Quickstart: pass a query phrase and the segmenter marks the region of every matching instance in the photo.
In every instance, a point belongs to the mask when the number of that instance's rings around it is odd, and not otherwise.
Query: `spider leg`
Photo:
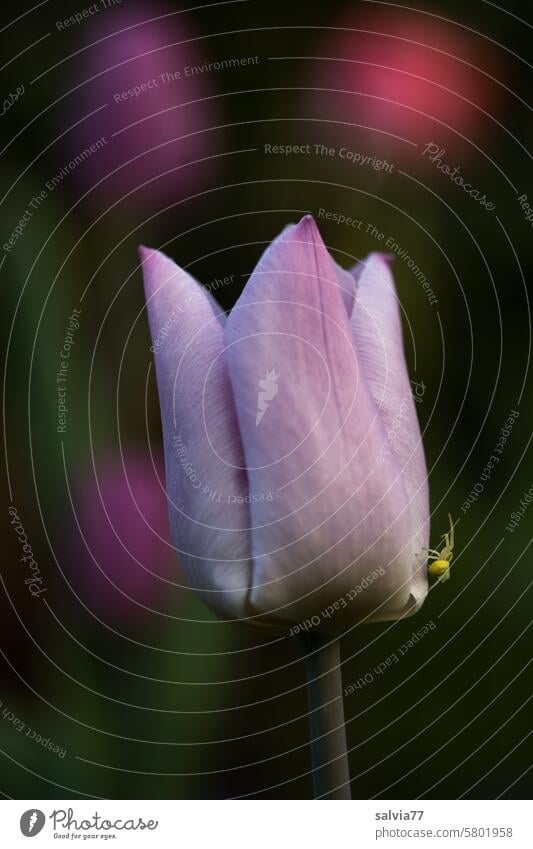
[[[454,528],[453,521],[450,513],[448,516],[450,523],[450,537],[451,549],[453,549],[454,545]]]
[[[429,555],[430,555],[437,558],[435,559],[441,559],[441,553],[439,552],[434,549],[423,547],[425,548],[421,549],[427,551]]]

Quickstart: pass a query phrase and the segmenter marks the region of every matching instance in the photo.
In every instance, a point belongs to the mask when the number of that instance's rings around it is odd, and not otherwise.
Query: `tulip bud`
[[[426,559],[421,550],[428,545],[429,519],[427,472],[411,386],[405,362],[398,301],[388,258],[374,253],[349,273],[331,259],[312,218],[307,215],[298,225],[288,227],[266,250],[229,316],[223,315],[211,296],[185,271],[159,252],[141,249],[152,339],[156,340],[165,321],[182,303],[186,305],[172,331],[154,350],[162,415],[171,527],[179,556],[192,586],[218,615],[287,630],[291,626],[318,617],[317,633],[338,633],[351,624],[404,617],[418,610],[427,593]],[[334,615],[320,615],[333,605]]]

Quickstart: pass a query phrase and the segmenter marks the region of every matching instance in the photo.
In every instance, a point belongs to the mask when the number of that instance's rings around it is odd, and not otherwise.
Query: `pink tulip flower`
[[[418,610],[427,593],[426,555],[429,530],[427,470],[404,353],[398,300],[387,256],[374,254],[348,272],[332,260],[310,215],[286,228],[265,252],[228,317],[199,283],[160,252],[140,248],[162,415],[170,521],[177,550],[191,585],[220,616],[284,629],[312,617],[318,632],[335,634],[350,624],[406,617]]]

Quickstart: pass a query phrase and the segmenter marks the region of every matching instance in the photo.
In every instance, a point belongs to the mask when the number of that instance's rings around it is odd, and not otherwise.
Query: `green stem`
[[[350,780],[344,717],[340,656],[340,640],[336,638],[322,638],[309,633],[301,638],[305,654],[305,665],[308,700],[311,756],[313,775],[314,797],[332,799],[351,799]]]

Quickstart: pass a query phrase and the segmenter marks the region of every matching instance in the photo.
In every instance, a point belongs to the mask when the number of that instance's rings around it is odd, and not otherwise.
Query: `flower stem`
[[[305,667],[307,683],[311,756],[313,776],[314,798],[351,799],[350,780],[344,717],[342,683],[340,661],[340,638],[324,638],[308,633],[301,638],[305,655]]]

